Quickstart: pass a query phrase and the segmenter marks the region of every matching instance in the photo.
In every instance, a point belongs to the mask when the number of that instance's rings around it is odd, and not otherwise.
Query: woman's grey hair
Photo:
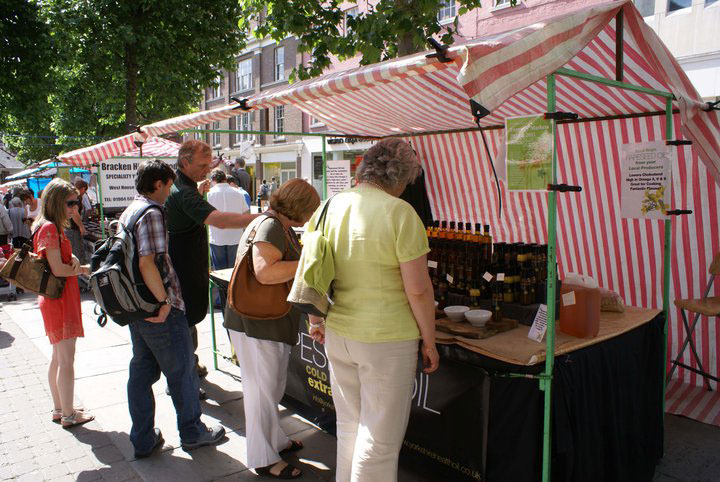
[[[366,152],[356,172],[356,179],[361,182],[366,181],[372,182],[387,188],[408,184],[415,180],[420,173],[420,166],[413,148],[407,143],[397,138],[388,138],[378,142]]]
[[[21,199],[18,197],[13,197],[10,201],[10,205],[13,207],[18,207],[22,208],[23,207],[23,203]]]

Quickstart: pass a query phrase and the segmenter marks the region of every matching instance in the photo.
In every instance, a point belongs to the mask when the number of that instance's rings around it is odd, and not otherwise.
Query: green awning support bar
[[[322,135],[322,154],[323,176],[323,200],[327,199],[327,163],[326,140],[326,136]]]
[[[664,247],[663,270],[663,300],[664,326],[663,349],[661,359],[662,366],[661,373],[663,378],[662,405],[664,414],[665,404],[666,376],[665,377],[666,365],[669,313],[671,273],[671,244],[672,222],[669,218],[664,221]],[[670,140],[674,139],[673,128],[673,116],[672,99],[667,99],[666,104],[665,140]]]
[[[97,168],[96,179],[97,181],[100,216],[100,220],[101,232],[102,239],[106,239],[105,226],[105,220],[103,203],[102,184],[101,180],[102,174],[102,163],[96,164]]]
[[[176,131],[181,134],[204,133],[229,133],[261,135],[292,136],[301,136],[326,137],[352,138],[368,140],[376,140],[381,138],[374,136],[333,133],[294,132],[290,131],[265,131],[243,130],[221,129],[183,129],[185,130]]]
[[[556,71],[557,75],[576,78],[588,81],[622,89],[639,92],[660,97],[672,99],[674,98],[673,94],[668,92],[643,87],[602,77],[575,71],[570,69],[561,68]]]
[[[557,192],[551,189],[548,193],[548,231],[547,266],[547,320],[545,369],[539,382],[540,388],[544,393],[543,457],[542,482],[550,482],[551,472],[551,437],[552,427],[551,423],[552,403],[552,382],[554,365],[556,296],[556,244]],[[556,83],[555,74],[549,74],[547,78],[547,110],[550,114],[556,111]],[[552,124],[553,139],[552,168],[552,183],[557,185],[557,123],[553,119]]]

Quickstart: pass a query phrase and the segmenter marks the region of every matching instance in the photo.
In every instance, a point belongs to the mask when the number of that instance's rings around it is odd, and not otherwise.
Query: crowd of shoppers
[[[333,301],[326,319],[304,315],[294,308],[278,319],[252,319],[227,307],[224,318],[242,373],[247,444],[247,465],[259,474],[284,479],[302,476],[300,469],[283,460],[282,454],[303,449],[302,441],[290,439],[280,426],[278,404],[285,390],[290,350],[298,341],[298,328],[306,324],[312,339],[325,344],[331,378],[332,395],[337,414],[337,481],[391,481],[397,478],[398,456],[409,417],[418,352],[423,356],[426,374],[438,369],[439,357],[435,344],[433,292],[427,269],[428,240],[422,222],[412,207],[398,197],[421,170],[413,148],[397,138],[377,142],[365,155],[356,173],[357,185],[333,197],[327,211],[325,229],[334,260]],[[160,160],[144,161],[139,167],[135,183],[138,194],[119,219],[122,225],[134,224],[140,275],[159,307],[157,314],[129,324],[133,351],[127,388],[132,427],[129,435],[137,458],[148,457],[164,443],[161,430],[154,426],[155,404],[152,386],[163,373],[175,408],[182,447],[188,449],[218,443],[224,436],[223,426],[207,427],[201,420],[199,377],[204,373],[197,360],[197,323],[204,319],[208,308],[208,246],[215,270],[233,266],[241,256],[249,255],[256,280],[265,285],[288,283],[295,277],[302,248],[293,228],[313,229],[320,211],[317,191],[305,180],[293,179],[280,186],[275,178],[266,187],[268,210],[261,215],[250,215],[243,188],[230,187],[226,173],[218,170],[206,181],[213,160],[209,144],[191,139],[180,147],[176,171]],[[14,202],[7,215],[14,231],[18,208],[24,212],[23,226],[34,212],[34,250],[47,260],[54,274],[67,279],[62,299],[40,298],[39,304],[53,351],[48,377],[54,405],[53,419],[68,428],[94,419],[89,412],[73,407],[73,367],[75,340],[83,335],[77,277],[89,271],[71,251],[71,219],[79,228],[81,197],[88,184],[70,184],[59,179],[50,182],[35,210],[32,198],[18,199],[28,210]],[[244,168],[238,163],[233,175]]]

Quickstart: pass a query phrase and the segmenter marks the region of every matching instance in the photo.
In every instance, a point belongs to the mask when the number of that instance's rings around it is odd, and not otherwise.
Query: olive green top
[[[227,329],[243,332],[249,337],[280,342],[292,345],[297,343],[300,324],[304,325],[306,316],[295,308],[291,308],[290,312],[284,317],[273,320],[259,320],[248,318],[239,314],[227,305],[223,325]],[[283,255],[282,261],[299,261],[301,248],[293,229],[288,229],[291,245],[287,246],[287,237],[280,221],[260,216],[246,228],[240,241],[237,256],[238,263],[245,250],[246,238],[255,226],[260,223],[255,236],[254,242],[268,242],[277,248]]]

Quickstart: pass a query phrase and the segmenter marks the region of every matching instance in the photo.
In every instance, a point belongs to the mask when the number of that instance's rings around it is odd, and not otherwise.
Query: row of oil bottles
[[[547,302],[547,245],[537,244],[493,242],[489,225],[465,223],[458,222],[436,221],[426,228],[431,251],[428,256],[428,266],[439,310],[452,304],[478,308],[482,300],[490,301],[494,320],[501,320],[502,304],[509,303],[528,305]],[[600,291],[596,282],[588,277],[568,273],[562,283],[557,279],[557,264],[555,272],[558,288],[556,292],[556,317],[560,322],[560,330],[577,337],[597,336],[599,327],[600,303]]]

